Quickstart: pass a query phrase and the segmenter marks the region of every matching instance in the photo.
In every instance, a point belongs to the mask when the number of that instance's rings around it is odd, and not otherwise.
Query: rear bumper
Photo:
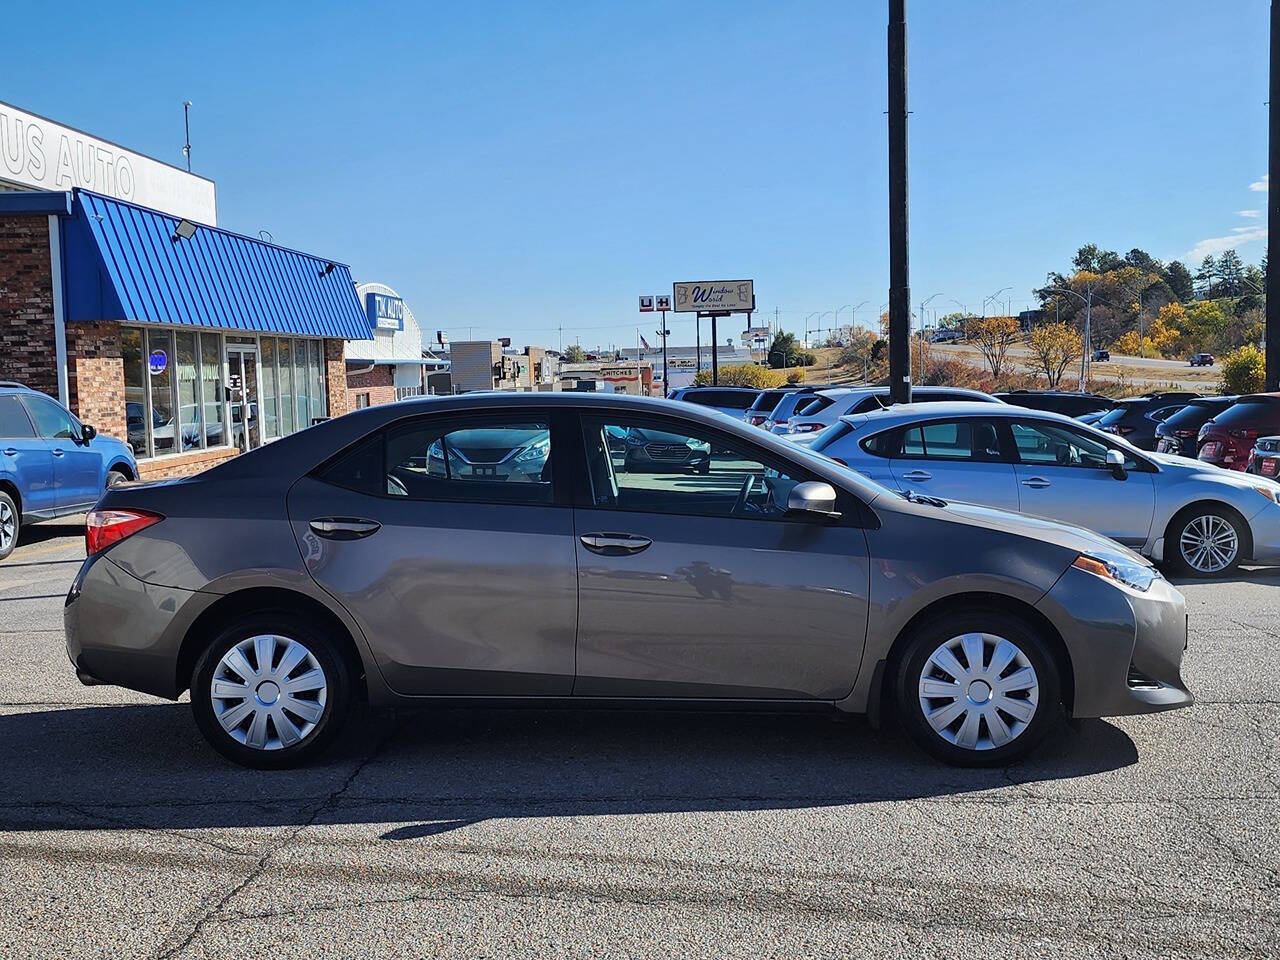
[[[1191,705],[1195,700],[1184,684],[1179,671],[1187,640],[1187,618],[1184,597],[1163,579],[1157,580],[1146,594],[1119,588],[1093,575],[1070,567],[1037,606],[1055,625],[1066,642],[1074,679],[1072,714],[1076,717],[1098,717],[1152,713]]]
[[[215,595],[144,583],[111,562],[107,555],[87,559],[75,579],[64,606],[64,626],[67,654],[81,683],[115,685],[171,699],[176,698],[181,688],[176,675],[177,660],[183,637],[196,616],[219,598]]]

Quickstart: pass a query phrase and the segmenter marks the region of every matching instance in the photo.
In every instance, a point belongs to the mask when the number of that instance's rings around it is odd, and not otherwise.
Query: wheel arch
[[[176,659],[175,685],[176,695],[189,688],[192,672],[199,657],[222,629],[247,615],[278,611],[311,620],[333,638],[350,672],[354,698],[362,700],[368,699],[366,670],[355,639],[340,618],[320,601],[297,591],[275,587],[250,587],[223,596],[201,612],[186,631]]]
[[[1165,542],[1163,552],[1164,558],[1168,560],[1170,552],[1177,549],[1171,536],[1174,527],[1184,515],[1194,511],[1207,509],[1220,510],[1232,514],[1238,522],[1245,541],[1242,545],[1241,555],[1242,559],[1252,559],[1254,544],[1250,522],[1238,508],[1226,501],[1209,497],[1200,497],[1192,500],[1178,508],[1170,518],[1162,533]]]
[[[918,611],[899,631],[884,659],[884,667],[876,692],[879,710],[891,710],[894,699],[892,687],[898,664],[912,636],[925,623],[934,618],[956,614],[964,610],[981,609],[995,609],[1021,619],[1045,638],[1059,675],[1061,688],[1060,693],[1064,708],[1070,713],[1074,706],[1075,684],[1072,661],[1063,637],[1051,620],[1029,603],[1009,595],[990,592],[970,592],[940,598]]]
[[[138,474],[131,463],[125,457],[119,457],[109,462],[105,471],[109,473],[114,470],[125,475],[126,479],[132,481],[138,479]]]
[[[22,499],[21,494],[16,483],[7,477],[0,477],[0,488],[12,498],[18,510],[20,522],[22,514]]]

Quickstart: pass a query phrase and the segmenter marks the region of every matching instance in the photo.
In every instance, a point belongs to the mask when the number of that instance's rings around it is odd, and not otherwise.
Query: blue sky
[[[54,28],[42,7],[19,4],[5,13],[0,98],[170,162],[181,163],[181,100],[192,99],[193,170],[217,181],[220,225],[252,235],[264,227],[282,244],[349,262],[357,279],[384,281],[400,291],[426,330],[556,345],[562,324],[564,342],[629,344],[656,325],[635,313],[638,294],[669,292],[672,280],[752,277],[761,311],[798,330],[807,315],[867,301],[857,319],[870,320],[887,297],[885,2],[648,3],[279,3],[60,5]],[[1052,3],[909,0],[912,285],[914,302],[936,293],[929,309],[973,308],[1001,286],[1014,310],[1084,242],[1195,260],[1233,244],[1252,263],[1264,253],[1268,5],[1264,0],[1141,0]],[[673,321],[675,340],[692,342],[692,320]]]

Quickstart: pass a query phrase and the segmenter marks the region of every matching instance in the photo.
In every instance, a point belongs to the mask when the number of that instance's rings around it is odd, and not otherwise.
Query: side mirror
[[[832,519],[839,518],[840,514],[835,511],[836,499],[836,491],[829,483],[811,481],[796,484],[788,494],[787,507],[788,513],[804,513]]]
[[[1113,475],[1117,480],[1123,480],[1127,479],[1127,471],[1125,467],[1125,457],[1121,451],[1113,449],[1109,449],[1106,454],[1106,464],[1110,468]]]
[[[82,442],[87,444],[97,436],[96,428],[90,424],[82,424],[81,431],[81,436]]]

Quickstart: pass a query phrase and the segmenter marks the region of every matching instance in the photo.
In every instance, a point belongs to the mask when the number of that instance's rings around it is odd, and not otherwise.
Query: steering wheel
[[[735,516],[745,512],[745,508],[749,501],[749,497],[754,487],[756,478],[754,474],[750,474],[745,479],[736,499],[730,514]]]

